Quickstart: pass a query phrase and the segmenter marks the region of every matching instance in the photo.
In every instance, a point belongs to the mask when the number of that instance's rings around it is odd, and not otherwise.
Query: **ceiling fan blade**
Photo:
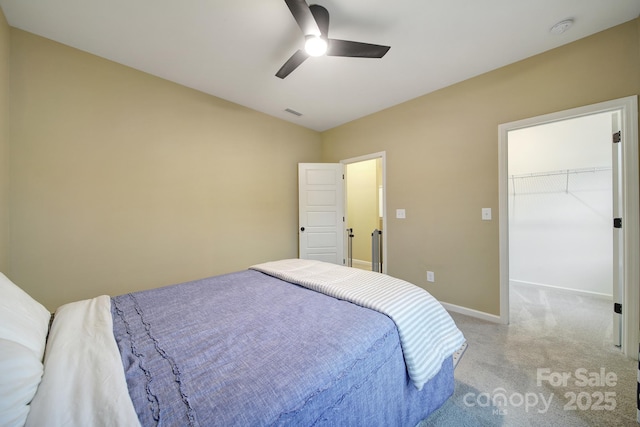
[[[308,58],[310,56],[302,50],[297,50],[285,63],[279,70],[276,74],[276,76],[282,79],[286,77]]]
[[[350,41],[334,39],[329,39],[328,42],[327,56],[355,57],[370,58],[382,58],[391,47],[387,46],[372,44]]]
[[[326,39],[328,37],[329,19],[329,13],[327,9],[319,5],[315,5],[308,6],[316,22],[320,32],[321,36]]]
[[[298,25],[305,36],[314,35],[320,37],[321,33],[311,11],[305,0],[284,0],[287,5]]]

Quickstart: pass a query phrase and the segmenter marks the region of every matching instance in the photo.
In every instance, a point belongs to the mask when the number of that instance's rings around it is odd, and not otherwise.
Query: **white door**
[[[298,169],[299,191],[299,257],[303,259],[313,259],[342,265],[345,263],[344,252],[345,229],[344,222],[344,177],[342,164],[322,163],[300,163]]]
[[[613,284],[612,293],[614,306],[613,321],[613,345],[620,347],[622,344],[622,316],[621,311],[622,307],[624,263],[624,237],[622,228],[624,219],[622,216],[623,209],[622,184],[622,169],[621,167],[622,145],[620,118],[620,112],[614,112],[612,115],[612,132],[613,136],[612,151],[612,181],[613,209]]]

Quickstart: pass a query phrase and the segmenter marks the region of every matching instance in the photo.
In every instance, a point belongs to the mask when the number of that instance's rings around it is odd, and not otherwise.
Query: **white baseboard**
[[[516,280],[511,279],[508,284],[515,284],[536,287],[538,287],[577,294],[594,297],[610,300],[612,301],[613,297],[612,295],[594,292],[563,287],[545,284]]]
[[[353,259],[352,262],[352,267],[371,271],[372,269],[372,263],[368,261],[359,260],[357,259]]]
[[[440,302],[446,310],[476,318],[488,321],[495,323],[501,323],[500,316],[495,315],[479,311],[456,305],[443,302]]]

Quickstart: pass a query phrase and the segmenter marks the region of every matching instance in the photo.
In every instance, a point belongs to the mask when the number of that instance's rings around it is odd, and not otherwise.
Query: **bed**
[[[112,297],[104,296],[60,306],[50,326],[50,313],[0,273],[0,425],[13,425],[221,426],[318,425],[414,426],[439,407],[454,393],[452,354],[464,344],[464,338],[442,306],[423,289],[386,275],[315,261],[292,259],[259,264],[243,271],[156,289]]]

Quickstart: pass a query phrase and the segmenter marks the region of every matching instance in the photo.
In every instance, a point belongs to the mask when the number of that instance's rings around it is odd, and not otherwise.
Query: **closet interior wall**
[[[547,132],[542,129],[526,130],[532,134],[521,142],[510,134],[509,138],[510,174],[512,150],[515,160],[513,170],[519,172],[509,176],[509,275],[511,283],[515,282],[547,286],[600,295],[611,299],[613,276],[612,177],[610,135],[611,124],[610,117],[592,117],[599,131],[588,130],[588,136],[584,135],[585,129],[590,129],[590,125],[580,121],[558,125],[558,132]],[[560,126],[574,126],[581,131],[561,131]],[[527,170],[520,166],[526,163],[517,161],[518,156],[526,158]],[[550,166],[567,165],[565,169],[550,170]],[[534,146],[538,155],[531,155]],[[555,134],[559,134],[557,142],[553,140]],[[572,136],[576,137],[578,141],[570,142]],[[536,139],[543,136],[543,141]]]

